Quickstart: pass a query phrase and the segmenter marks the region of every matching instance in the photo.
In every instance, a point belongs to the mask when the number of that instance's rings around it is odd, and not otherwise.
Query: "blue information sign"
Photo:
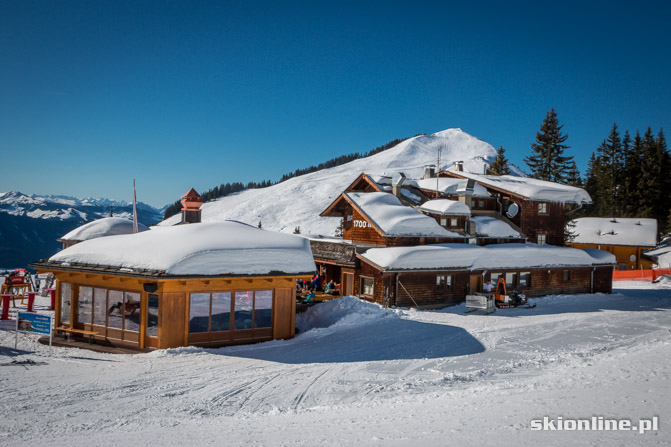
[[[17,331],[51,335],[51,327],[52,319],[50,315],[42,315],[33,313],[21,312],[17,312]]]

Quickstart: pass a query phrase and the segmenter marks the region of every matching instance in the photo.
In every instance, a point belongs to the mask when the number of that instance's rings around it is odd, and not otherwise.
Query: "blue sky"
[[[0,167],[0,191],[132,199],[132,179],[137,177],[138,199],[159,206],[175,201],[192,186],[200,191],[225,182],[276,179],[285,173],[347,153],[370,150],[395,138],[459,127],[497,147],[503,144],[511,161],[521,166],[545,114],[554,106],[582,173],[588,157],[617,121],[621,129],[670,128],[671,104],[668,21],[670,8],[661,2],[620,4],[613,2],[483,2],[471,5],[446,2],[179,2],[121,1],[41,2],[0,0]]]

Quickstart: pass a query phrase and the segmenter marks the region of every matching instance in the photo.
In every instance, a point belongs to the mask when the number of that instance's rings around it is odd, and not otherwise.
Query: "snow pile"
[[[309,308],[305,313],[297,314],[296,319],[296,327],[302,333],[312,330],[337,326],[369,324],[371,321],[391,315],[389,312],[386,312],[377,304],[366,302],[354,297],[344,297],[331,300]]]
[[[299,225],[302,233],[333,235],[342,219],[337,218],[319,217],[320,213],[328,207],[360,173],[365,172],[371,175],[382,175],[402,171],[409,177],[421,178],[424,173],[424,165],[435,164],[438,149],[446,148],[441,155],[446,167],[454,161],[463,160],[465,169],[480,172],[495,159],[496,151],[492,146],[458,129],[449,129],[432,135],[419,136],[406,140],[394,147],[374,155],[339,166],[300,176],[266,188],[247,190],[204,204],[202,208],[202,222],[221,221],[229,219],[242,221],[254,225],[261,221],[264,228],[277,231],[292,232]],[[160,224],[169,226],[180,222],[180,215],[175,215]]]
[[[460,185],[466,180],[444,177],[440,177],[438,178],[432,178],[415,180],[417,187],[423,190],[433,191],[437,191],[447,195],[458,195],[459,184]],[[485,187],[477,183],[475,183],[472,197],[479,198],[489,198],[490,196]]]
[[[385,233],[386,236],[407,237],[431,237],[462,238],[463,236],[445,229],[438,224],[435,219],[425,215],[410,207],[405,206],[392,194],[380,192],[366,193],[349,192],[344,195],[353,202],[360,212]]]
[[[576,187],[525,177],[520,177],[508,175],[501,176],[483,175],[474,174],[466,172],[452,171],[456,174],[466,178],[472,179],[481,184],[493,188],[510,192],[534,201],[539,201],[563,203],[587,204],[592,203],[591,197],[585,190]]]
[[[573,232],[575,234],[574,243],[614,245],[637,246],[649,246],[654,247],[657,242],[657,222],[655,219],[639,218],[599,218],[588,217],[584,218],[579,218],[572,221],[575,225]]]
[[[616,264],[615,258],[612,254],[598,250],[582,250],[570,248],[527,243],[525,244],[499,244],[484,246],[464,244],[439,244],[411,247],[372,248],[363,253],[362,257],[385,270],[442,269],[460,269],[473,270],[502,269],[591,266]]]
[[[426,202],[420,207],[418,209],[431,213],[434,213],[443,215],[466,216],[470,216],[471,214],[470,208],[465,204],[457,201],[446,199],[434,199]]]
[[[663,275],[659,277],[654,281],[657,284],[661,285],[665,285],[671,287],[671,275]]]
[[[96,220],[83,225],[73,230],[60,238],[65,241],[83,241],[102,237],[126,234],[133,234],[133,221],[118,217],[107,217]],[[138,233],[149,230],[145,225],[138,223]]]
[[[82,242],[60,252],[50,258],[50,262],[87,264],[129,269],[162,271],[170,275],[181,275],[270,274],[274,272],[293,274],[312,272],[316,270],[308,239],[268,231],[234,221],[179,225],[135,234],[105,237]]]
[[[476,223],[476,233],[479,235],[486,235],[493,238],[521,237],[522,236],[507,223],[501,220],[492,217],[484,216],[475,216],[470,219]]]

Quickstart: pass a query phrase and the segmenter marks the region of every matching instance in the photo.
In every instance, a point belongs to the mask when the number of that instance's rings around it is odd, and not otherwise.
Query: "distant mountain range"
[[[62,245],[56,240],[73,229],[87,222],[104,217],[109,216],[111,207],[115,216],[132,219],[132,203],[112,200],[87,198],[83,199],[65,196],[50,196],[29,195],[16,191],[0,193],[0,268],[24,267],[29,263],[50,256],[59,250]],[[138,212],[138,220],[145,225],[154,225],[162,219],[163,211],[141,202],[137,204]]]

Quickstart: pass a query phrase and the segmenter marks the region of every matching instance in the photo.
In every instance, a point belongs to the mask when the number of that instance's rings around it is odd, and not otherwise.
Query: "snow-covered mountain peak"
[[[371,156],[355,160],[346,164],[303,175],[266,188],[248,190],[203,204],[201,217],[204,222],[232,219],[255,225],[261,222],[263,228],[278,231],[293,232],[297,226],[302,233],[333,235],[339,223],[339,218],[323,218],[318,215],[362,172],[374,175],[389,175],[401,171],[409,178],[422,178],[425,165],[436,165],[438,160],[438,150],[442,148],[440,168],[444,169],[453,165],[457,161],[461,161],[466,171],[480,173],[495,159],[496,151],[493,146],[457,128],[453,128],[427,135],[420,135],[406,140],[391,148]],[[160,225],[172,225],[180,221],[180,216],[176,215],[164,221]],[[343,149],[343,154],[352,151]]]

